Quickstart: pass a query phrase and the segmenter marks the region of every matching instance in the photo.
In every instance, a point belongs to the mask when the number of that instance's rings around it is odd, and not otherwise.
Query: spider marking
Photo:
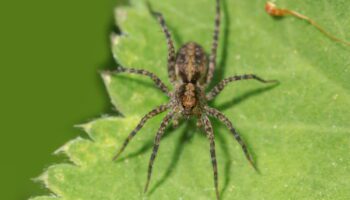
[[[204,93],[206,88],[212,80],[215,68],[220,26],[220,1],[216,0],[216,12],[213,39],[211,53],[208,59],[204,50],[200,45],[194,42],[189,42],[185,44],[176,52],[171,36],[162,14],[154,11],[149,7],[151,14],[158,19],[166,38],[168,49],[168,76],[175,90],[171,92],[163,82],[154,74],[146,70],[121,67],[111,73],[119,73],[123,72],[148,76],[152,79],[158,88],[170,98],[169,103],[156,107],[144,116],[133,131],[129,135],[113,159],[117,159],[124,150],[130,141],[149,119],[165,111],[170,110],[163,119],[155,137],[153,149],[150,159],[148,169],[148,174],[144,192],[146,192],[151,179],[153,164],[156,157],[162,136],[166,127],[173,118],[174,125],[178,125],[178,119],[182,117],[187,119],[192,116],[198,117],[198,126],[203,126],[210,144],[210,153],[213,169],[215,192],[216,190],[216,199],[219,199],[218,180],[218,175],[213,128],[208,116],[215,118],[225,124],[240,145],[248,161],[255,168],[253,160],[238,132],[234,128],[231,122],[224,114],[217,110],[208,106],[207,102],[213,100],[224,88],[228,84],[235,81],[253,79],[265,83],[278,82],[274,80],[265,80],[253,74],[248,74],[228,77],[219,82],[208,94]]]

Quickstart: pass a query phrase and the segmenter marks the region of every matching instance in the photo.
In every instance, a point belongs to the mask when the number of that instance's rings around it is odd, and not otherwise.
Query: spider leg
[[[252,158],[248,151],[247,147],[243,140],[241,138],[238,132],[236,131],[231,122],[225,115],[216,109],[208,107],[205,108],[205,109],[208,114],[213,117],[217,119],[223,123],[228,127],[230,131],[233,135],[237,142],[240,144],[245,156],[255,170],[258,171]]]
[[[218,181],[218,173],[216,156],[215,149],[215,145],[214,134],[213,130],[212,125],[209,119],[206,115],[203,115],[202,118],[202,123],[204,126],[204,128],[210,143],[210,151],[212,166],[213,166],[214,182],[216,194],[216,199],[219,200]]]
[[[164,133],[165,129],[169,123],[172,118],[174,114],[173,112],[169,112],[164,118],[161,124],[154,141],[153,151],[150,158],[149,163],[147,179],[146,184],[144,190],[144,192],[147,192],[151,177],[152,174],[153,164],[157,154],[160,143],[160,141]]]
[[[174,44],[171,37],[171,33],[170,33],[168,28],[165,22],[165,20],[162,14],[153,10],[148,2],[148,7],[152,15],[157,18],[158,21],[162,28],[162,30],[164,33],[167,41],[168,53],[168,76],[171,83],[174,83],[176,79],[175,72],[175,66],[176,56],[175,51]]]
[[[213,37],[213,40],[210,57],[209,58],[209,67],[207,76],[206,85],[208,85],[211,81],[212,80],[216,64],[216,58],[218,43],[220,27],[220,1],[218,0],[216,0],[216,8],[215,25]]]
[[[152,110],[142,118],[138,124],[135,128],[129,135],[125,140],[122,147],[120,149],[117,153],[113,158],[113,160],[116,160],[119,156],[124,150],[130,141],[136,134],[144,125],[148,120],[149,119],[167,110],[168,109],[168,105],[160,105]]]
[[[122,67],[118,67],[116,70],[108,72],[104,72],[107,73],[112,73],[112,74],[116,73],[120,73],[124,72],[132,74],[137,74],[146,76],[150,77],[159,89],[168,96],[170,96],[170,93],[168,88],[161,80],[161,79],[151,72],[148,71],[143,69],[127,68]]]
[[[238,75],[229,77],[224,79],[220,82],[206,95],[207,101],[209,101],[216,97],[224,88],[225,86],[234,81],[253,79],[254,79],[260,82],[265,83],[276,83],[279,81],[275,80],[265,80],[253,74],[247,74],[243,75]]]
[[[177,128],[179,124],[180,114],[177,113],[176,115],[175,113],[172,120],[173,128]]]

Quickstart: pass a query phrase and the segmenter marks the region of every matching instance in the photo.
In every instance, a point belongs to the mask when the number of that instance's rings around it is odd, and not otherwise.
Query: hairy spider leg
[[[202,123],[204,126],[205,131],[207,135],[207,137],[210,143],[210,153],[213,170],[214,179],[214,183],[216,194],[216,199],[219,200],[218,180],[218,172],[216,156],[215,147],[215,139],[213,130],[212,125],[209,119],[206,115],[202,115]]]
[[[213,99],[223,90],[225,86],[234,81],[253,79],[254,79],[260,82],[265,83],[278,83],[278,81],[276,80],[265,80],[253,74],[247,74],[243,75],[239,75],[233,76],[226,78],[221,81],[206,95],[207,101],[209,101]]]
[[[153,166],[153,164],[157,154],[161,139],[164,134],[165,129],[169,123],[172,118],[174,114],[171,110],[165,117],[164,117],[156,135],[154,142],[153,151],[150,158],[149,163],[147,179],[146,184],[144,190],[145,194],[147,192],[148,188],[151,178]]]
[[[164,33],[167,41],[168,53],[168,58],[167,62],[168,66],[168,76],[171,83],[174,83],[176,79],[175,70],[175,64],[176,56],[175,51],[174,44],[171,37],[171,34],[167,26],[166,25],[165,20],[162,14],[153,10],[150,5],[149,3],[148,5],[149,9],[152,15],[156,17],[158,20],[158,21],[162,28],[162,30]]]
[[[225,115],[216,109],[208,107],[205,108],[205,109],[209,115],[217,119],[226,125],[227,127],[233,135],[236,140],[240,145],[245,155],[245,156],[255,170],[258,171],[256,166],[252,158],[247,149],[246,145],[241,138],[238,132],[236,131],[231,122]]]
[[[174,115],[172,121],[173,128],[177,128],[179,125],[179,121],[181,117],[180,113],[174,113]]]
[[[220,1],[218,0],[216,0],[216,8],[215,25],[213,37],[213,40],[210,57],[209,58],[209,65],[207,77],[206,81],[206,85],[208,85],[211,81],[213,77],[216,64],[216,60],[218,44],[219,35],[220,27]]]
[[[129,135],[125,140],[122,147],[120,149],[117,153],[113,158],[113,160],[116,160],[119,156],[124,150],[130,141],[136,134],[144,125],[149,119],[167,110],[169,106],[167,105],[161,105],[152,110],[142,118],[138,124],[135,128]]]
[[[170,96],[170,93],[168,87],[162,82],[160,78],[153,73],[143,69],[128,68],[122,67],[118,67],[115,71],[107,72],[105,73],[120,73],[124,72],[132,74],[137,74],[147,76],[151,78],[152,80],[160,90],[168,96]]]

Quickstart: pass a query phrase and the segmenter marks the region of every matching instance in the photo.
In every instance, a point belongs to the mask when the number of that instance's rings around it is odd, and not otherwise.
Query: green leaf
[[[214,119],[219,171],[219,186],[223,199],[289,199],[308,200],[331,199],[350,199],[350,135],[350,69],[350,48],[334,42],[306,22],[290,17],[281,20],[273,19],[264,12],[264,1],[227,0],[222,2],[223,9],[218,64],[213,84],[218,83],[222,78],[237,74],[254,73],[266,79],[277,79],[282,83],[276,87],[262,84],[255,81],[242,81],[229,85],[211,105],[223,111],[231,120],[247,143],[257,162],[261,173],[256,173],[248,163],[240,147],[226,128]],[[52,165],[40,178],[53,193],[51,197],[36,197],[31,200],[61,199],[66,200],[166,199],[215,199],[208,142],[204,133],[195,126],[195,120],[183,121],[178,129],[168,128],[162,141],[155,164],[149,193],[143,194],[148,164],[155,134],[164,114],[151,119],[129,145],[118,161],[112,163],[112,157],[142,116],[156,106],[169,101],[149,79],[135,75],[103,75],[112,102],[125,117],[104,117],[81,126],[90,136],[91,140],[79,138],[69,142],[58,151],[66,154],[72,163]],[[146,69],[155,73],[170,86],[167,76],[167,51],[165,38],[156,20],[151,17],[143,1],[133,0],[130,7],[117,8],[117,21],[124,35],[113,38],[113,51],[117,60],[122,66]],[[186,41],[196,41],[209,52],[212,39],[215,0],[167,0],[151,2],[154,9],[163,13],[175,39],[177,48]],[[289,1],[281,0],[277,5],[295,10],[312,18],[338,37],[350,40],[350,1],[344,0],[324,1],[302,0]]]

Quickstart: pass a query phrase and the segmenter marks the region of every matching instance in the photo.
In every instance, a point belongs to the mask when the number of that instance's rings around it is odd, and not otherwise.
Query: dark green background
[[[115,66],[110,54],[109,35],[113,28],[113,8],[117,4],[116,0],[90,1],[77,0],[73,1],[64,0],[58,1],[32,0],[34,1],[1,1],[0,6],[0,64],[1,68],[0,79],[0,89],[1,142],[0,146],[1,160],[0,166],[1,194],[0,198],[6,200],[15,200],[26,199],[30,196],[47,193],[41,185],[30,180],[41,174],[45,168],[56,162],[67,159],[51,155],[53,152],[67,141],[80,135],[85,135],[80,130],[73,128],[73,125],[85,122],[102,114],[111,112],[112,108],[97,70],[109,68]]]

